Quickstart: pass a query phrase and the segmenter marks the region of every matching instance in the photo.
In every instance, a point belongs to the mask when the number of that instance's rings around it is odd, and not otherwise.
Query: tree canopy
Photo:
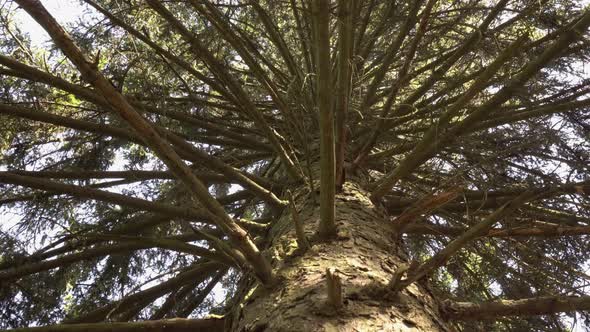
[[[365,178],[371,201],[382,208],[412,262],[392,273],[391,288],[398,292],[413,283],[427,279],[448,320],[462,330],[564,330],[589,323],[588,267],[590,223],[590,75],[585,67],[590,55],[590,12],[577,0],[428,0],[406,1],[366,0],[130,0],[80,0],[88,14],[72,25],[62,27],[38,0],[1,0],[0,11],[0,329],[67,323],[155,321],[137,328],[159,330],[161,318],[223,316],[243,298],[238,286],[250,279],[268,287],[280,281],[273,266],[269,231],[280,214],[297,214],[300,195],[310,196],[321,207],[317,233],[298,232],[297,246],[306,248],[339,235],[335,197],[349,179]],[[48,32],[52,42],[36,46],[14,16],[24,10]],[[196,325],[186,329],[219,326],[218,319],[176,322]]]

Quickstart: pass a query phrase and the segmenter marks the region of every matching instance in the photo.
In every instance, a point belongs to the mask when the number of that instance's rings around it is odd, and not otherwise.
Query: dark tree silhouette
[[[38,0],[0,0],[0,206],[2,213],[0,252],[0,327],[31,331],[553,331],[584,326],[590,306],[588,265],[590,224],[590,83],[585,64],[590,54],[590,12],[575,0],[427,0],[405,1],[365,0],[83,0],[87,14],[74,25],[62,27]],[[14,19],[23,10],[46,30],[52,42],[35,46]]]

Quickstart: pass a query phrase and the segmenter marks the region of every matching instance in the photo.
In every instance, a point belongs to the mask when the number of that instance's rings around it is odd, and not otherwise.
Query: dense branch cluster
[[[460,328],[506,330],[560,330],[590,307],[587,288],[590,223],[590,77],[584,65],[590,55],[590,13],[576,0],[487,1],[475,0],[445,1],[326,0],[240,1],[82,0],[86,18],[64,27],[36,0],[0,0],[0,329],[65,322],[100,331],[99,322],[117,322],[119,329],[219,329],[223,320],[165,320],[225,313],[239,301],[235,286],[249,278],[269,288],[278,281],[265,251],[269,241],[268,230],[279,215],[298,212],[291,190],[302,188],[319,203],[321,219],[315,237],[308,239],[298,227],[298,246],[307,249],[316,241],[331,241],[338,231],[334,198],[346,181],[364,177],[373,202],[383,207],[413,262],[393,274],[390,286],[396,293],[413,283],[429,280],[435,294],[445,300],[442,312]],[[36,46],[18,24],[17,15],[26,12],[48,32],[52,43]],[[494,319],[471,322],[474,317]]]

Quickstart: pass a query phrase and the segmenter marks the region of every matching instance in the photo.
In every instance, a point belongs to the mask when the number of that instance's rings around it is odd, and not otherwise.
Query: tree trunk
[[[398,244],[391,225],[381,208],[374,206],[365,190],[357,183],[347,182],[336,198],[336,219],[338,227],[338,235],[336,239],[320,242],[312,236],[317,229],[319,218],[319,207],[306,188],[299,188],[295,193],[295,200],[299,216],[313,247],[305,252],[297,248],[296,233],[291,212],[287,208],[270,230],[268,251],[272,257],[273,267],[279,277],[279,282],[272,288],[266,289],[262,286],[243,285],[241,303],[227,325],[233,331],[453,331],[454,329],[441,318],[437,301],[424,285],[414,283],[395,295],[388,291],[388,285],[398,266],[407,262],[407,256]],[[332,268],[340,278],[342,286],[342,306],[338,308],[328,300],[326,270]]]

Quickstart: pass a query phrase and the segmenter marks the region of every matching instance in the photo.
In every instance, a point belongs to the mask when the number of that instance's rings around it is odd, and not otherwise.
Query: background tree
[[[0,68],[0,152],[0,202],[5,220],[16,214],[16,222],[3,221],[0,248],[0,328],[60,324],[31,330],[72,331],[133,330],[340,331],[565,330],[590,310],[588,263],[590,223],[588,168],[590,156],[590,87],[586,70],[590,14],[579,2],[567,0],[500,1],[258,0],[233,1],[83,0],[91,18],[64,30],[38,0],[6,0],[1,3]],[[20,7],[48,32],[53,42],[45,48],[34,47],[13,19]]]

